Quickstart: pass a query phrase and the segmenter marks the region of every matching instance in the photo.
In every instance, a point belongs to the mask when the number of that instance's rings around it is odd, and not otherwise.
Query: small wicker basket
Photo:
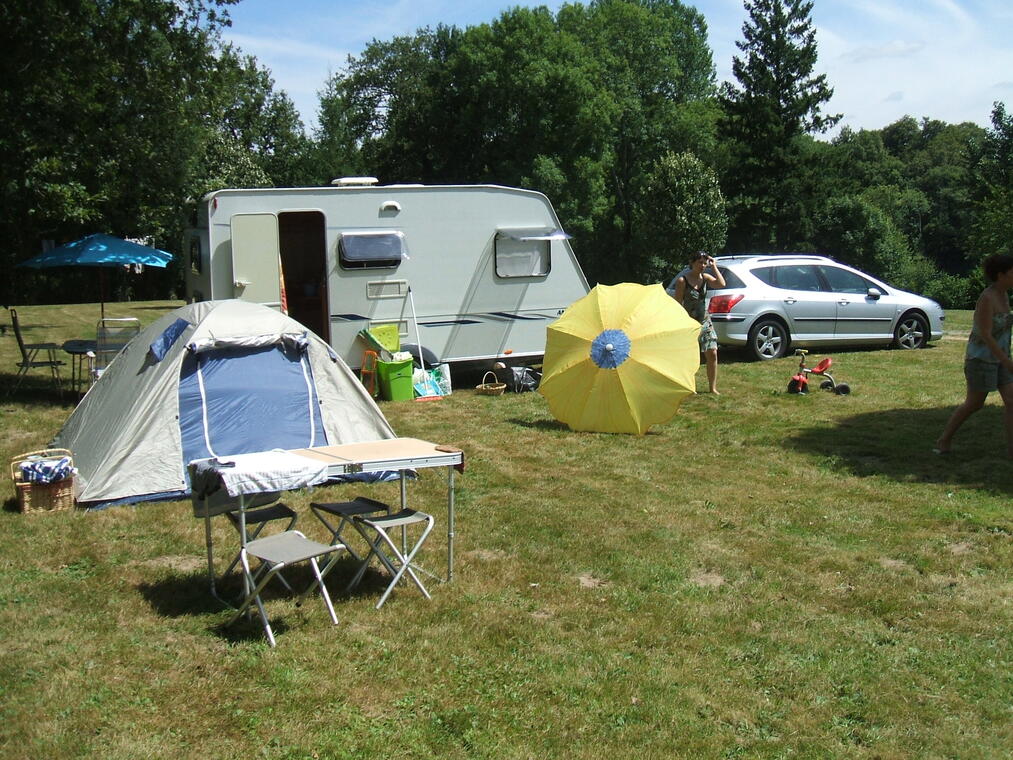
[[[13,458],[10,465],[11,476],[17,495],[18,507],[21,512],[34,512],[64,510],[73,508],[75,499],[75,479],[73,475],[62,480],[49,483],[26,482],[22,480],[20,464],[33,458],[45,459],[46,458],[71,457],[71,451],[64,449],[47,449],[19,455]]]
[[[498,381],[498,378],[493,371],[487,371],[483,377],[483,382],[476,386],[476,393],[483,395],[497,396],[503,394],[506,388],[506,383]],[[487,379],[491,375],[494,382],[487,382]]]

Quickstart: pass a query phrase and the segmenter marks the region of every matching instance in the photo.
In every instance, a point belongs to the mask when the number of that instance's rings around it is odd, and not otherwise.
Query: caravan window
[[[515,277],[547,276],[551,265],[550,249],[552,241],[566,239],[571,237],[560,230],[527,229],[525,230],[501,230],[497,232],[495,240],[495,264],[497,276],[506,278]]]
[[[404,233],[398,231],[383,231],[351,232],[342,233],[338,245],[340,266],[344,269],[383,268],[396,268],[407,255]]]

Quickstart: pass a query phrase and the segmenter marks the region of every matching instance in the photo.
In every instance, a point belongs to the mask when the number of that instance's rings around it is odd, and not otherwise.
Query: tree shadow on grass
[[[954,407],[931,409],[895,409],[870,412],[841,419],[829,427],[819,426],[800,431],[786,441],[787,445],[827,458],[829,467],[860,477],[884,476],[899,482],[942,483],[978,489],[999,495],[1013,495],[1013,467],[1006,455],[1002,406],[990,404],[969,419],[958,433],[951,453],[944,456],[933,454],[932,449]]]
[[[62,406],[73,409],[80,399],[80,395],[70,390],[70,377],[61,373],[62,388],[58,388],[49,375],[42,375],[38,369],[34,374],[26,376],[20,387],[12,391],[17,379],[15,374],[0,373],[0,388],[8,389],[0,392],[0,407],[19,405],[30,406]]]

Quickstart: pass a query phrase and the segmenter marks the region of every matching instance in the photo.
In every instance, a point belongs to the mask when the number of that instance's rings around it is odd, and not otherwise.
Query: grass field
[[[676,417],[642,437],[571,433],[554,420],[538,394],[485,397],[464,389],[437,403],[386,403],[381,406],[397,433],[459,446],[467,452],[467,470],[458,480],[456,579],[432,586],[432,602],[403,586],[379,612],[372,607],[383,586],[378,576],[352,597],[341,592],[354,567],[344,562],[330,578],[340,624],[333,627],[317,600],[298,608],[282,594],[267,602],[279,643],[272,651],[254,623],[223,628],[229,613],[209,596],[204,572],[203,530],[186,501],[47,515],[0,511],[0,756],[7,758],[626,758],[993,758],[1013,756],[1013,577],[1013,475],[1002,444],[998,398],[966,425],[946,459],[929,450],[962,391],[961,357],[970,313],[949,313],[945,340],[924,351],[834,351],[836,377],[852,384],[852,396],[784,394],[795,360],[754,363],[723,353],[719,396],[691,396]],[[2,460],[46,444],[73,409],[36,371],[17,394],[0,399]],[[63,340],[93,331],[97,305],[20,309],[30,340]],[[409,488],[412,503],[429,506],[439,521],[425,552],[439,566],[445,547],[444,476],[430,470]],[[333,487],[291,497],[310,536],[325,538],[306,507],[311,499],[360,494],[393,499],[391,485]],[[116,304],[109,313],[152,321],[171,304]],[[0,340],[0,369],[9,388],[18,352],[10,330]],[[235,544],[234,531],[222,520],[215,540]],[[14,496],[5,470],[0,495]]]

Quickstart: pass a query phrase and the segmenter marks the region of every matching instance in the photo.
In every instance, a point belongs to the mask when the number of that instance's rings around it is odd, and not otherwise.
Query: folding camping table
[[[288,451],[280,450],[193,461],[189,466],[195,509],[200,501],[204,503],[200,516],[204,517],[211,594],[220,599],[215,587],[210,519],[211,515],[239,509],[241,541],[245,544],[245,520],[246,498],[258,494],[297,489],[321,484],[344,475],[394,471],[399,472],[401,508],[407,507],[407,475],[412,470],[445,466],[447,473],[447,582],[453,579],[455,525],[455,471],[464,471],[464,452],[458,449],[413,438],[394,438],[368,442],[307,448]],[[215,508],[210,504],[215,493],[234,499]]]

